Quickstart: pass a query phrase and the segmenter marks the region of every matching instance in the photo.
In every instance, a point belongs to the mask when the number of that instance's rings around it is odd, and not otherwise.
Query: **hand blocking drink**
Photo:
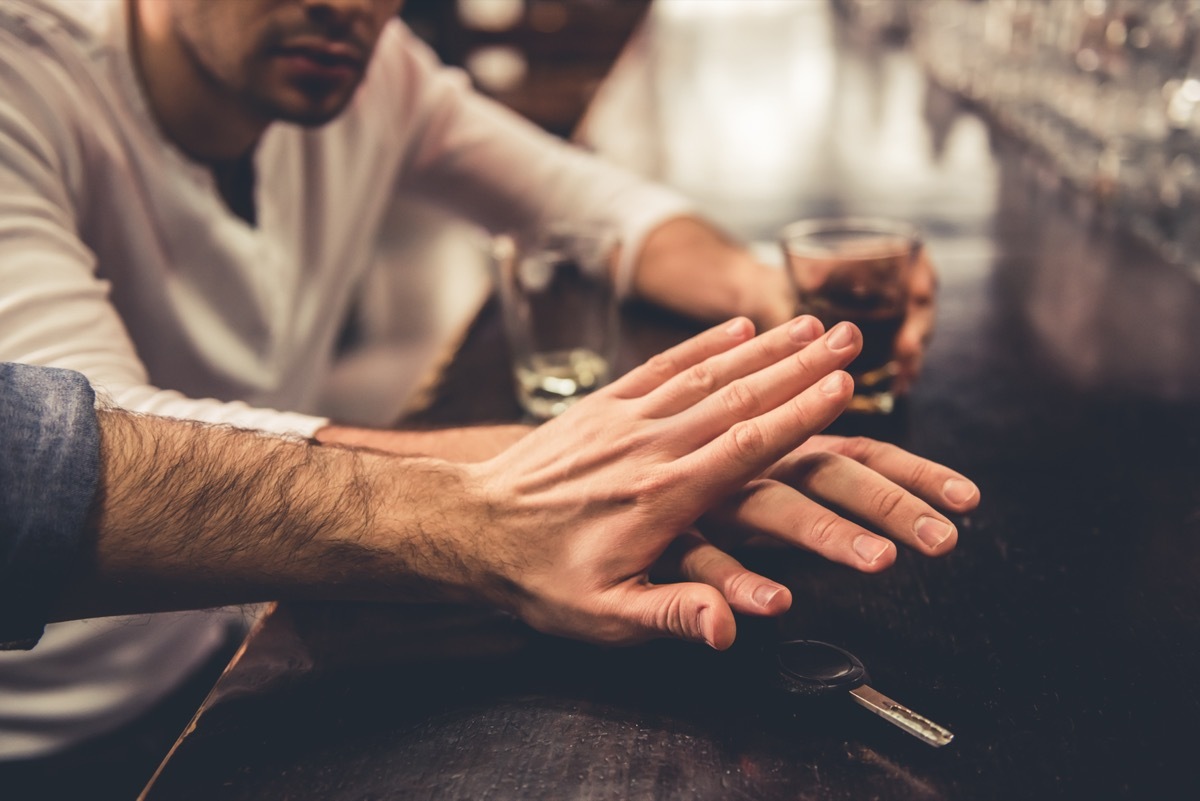
[[[503,315],[512,358],[518,401],[531,416],[543,420],[554,417],[610,380],[618,336],[618,309],[610,273],[617,251],[617,235],[601,226],[567,225],[558,224],[541,230],[498,236],[492,248]]]
[[[861,328],[864,342],[862,352],[848,368],[855,381],[855,396],[849,408],[856,411],[887,414],[894,408],[892,381],[897,372],[894,357],[895,340],[907,313],[911,276],[922,245],[917,229],[905,223],[875,218],[831,218],[799,221],[785,227],[780,235],[786,266],[797,293],[799,311],[817,316],[827,328],[846,319]]]

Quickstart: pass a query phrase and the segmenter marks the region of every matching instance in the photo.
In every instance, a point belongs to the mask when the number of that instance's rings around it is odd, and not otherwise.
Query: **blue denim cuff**
[[[0,649],[31,648],[40,637],[49,614],[70,575],[86,553],[89,519],[99,480],[99,431],[93,390],[84,375],[68,370],[8,363],[0,364],[0,487]]]

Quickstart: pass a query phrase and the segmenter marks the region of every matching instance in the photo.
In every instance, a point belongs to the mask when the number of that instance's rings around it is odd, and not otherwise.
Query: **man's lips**
[[[292,70],[311,77],[332,79],[357,76],[365,66],[366,58],[360,49],[348,43],[323,41],[301,41],[289,43],[277,49],[276,53]]]

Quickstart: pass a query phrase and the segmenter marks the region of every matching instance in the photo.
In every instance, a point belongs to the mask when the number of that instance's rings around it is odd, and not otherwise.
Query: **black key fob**
[[[835,645],[815,640],[789,640],[777,643],[777,661],[778,681],[782,690],[796,696],[823,696],[850,691],[867,683],[869,679],[864,665],[856,656]]]

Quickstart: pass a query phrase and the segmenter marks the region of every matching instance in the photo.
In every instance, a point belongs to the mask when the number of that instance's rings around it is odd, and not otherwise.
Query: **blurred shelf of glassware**
[[[476,88],[554,133],[569,137],[591,98],[648,8],[651,0],[407,0],[401,12],[407,23],[434,48],[444,63],[464,68]]]
[[[1200,0],[832,0],[846,23],[882,40],[909,37],[915,54],[932,80],[975,106],[998,126],[1022,142],[1050,168],[1057,179],[1094,200],[1098,211],[1200,276],[1200,225],[1195,224],[1200,206]]]

